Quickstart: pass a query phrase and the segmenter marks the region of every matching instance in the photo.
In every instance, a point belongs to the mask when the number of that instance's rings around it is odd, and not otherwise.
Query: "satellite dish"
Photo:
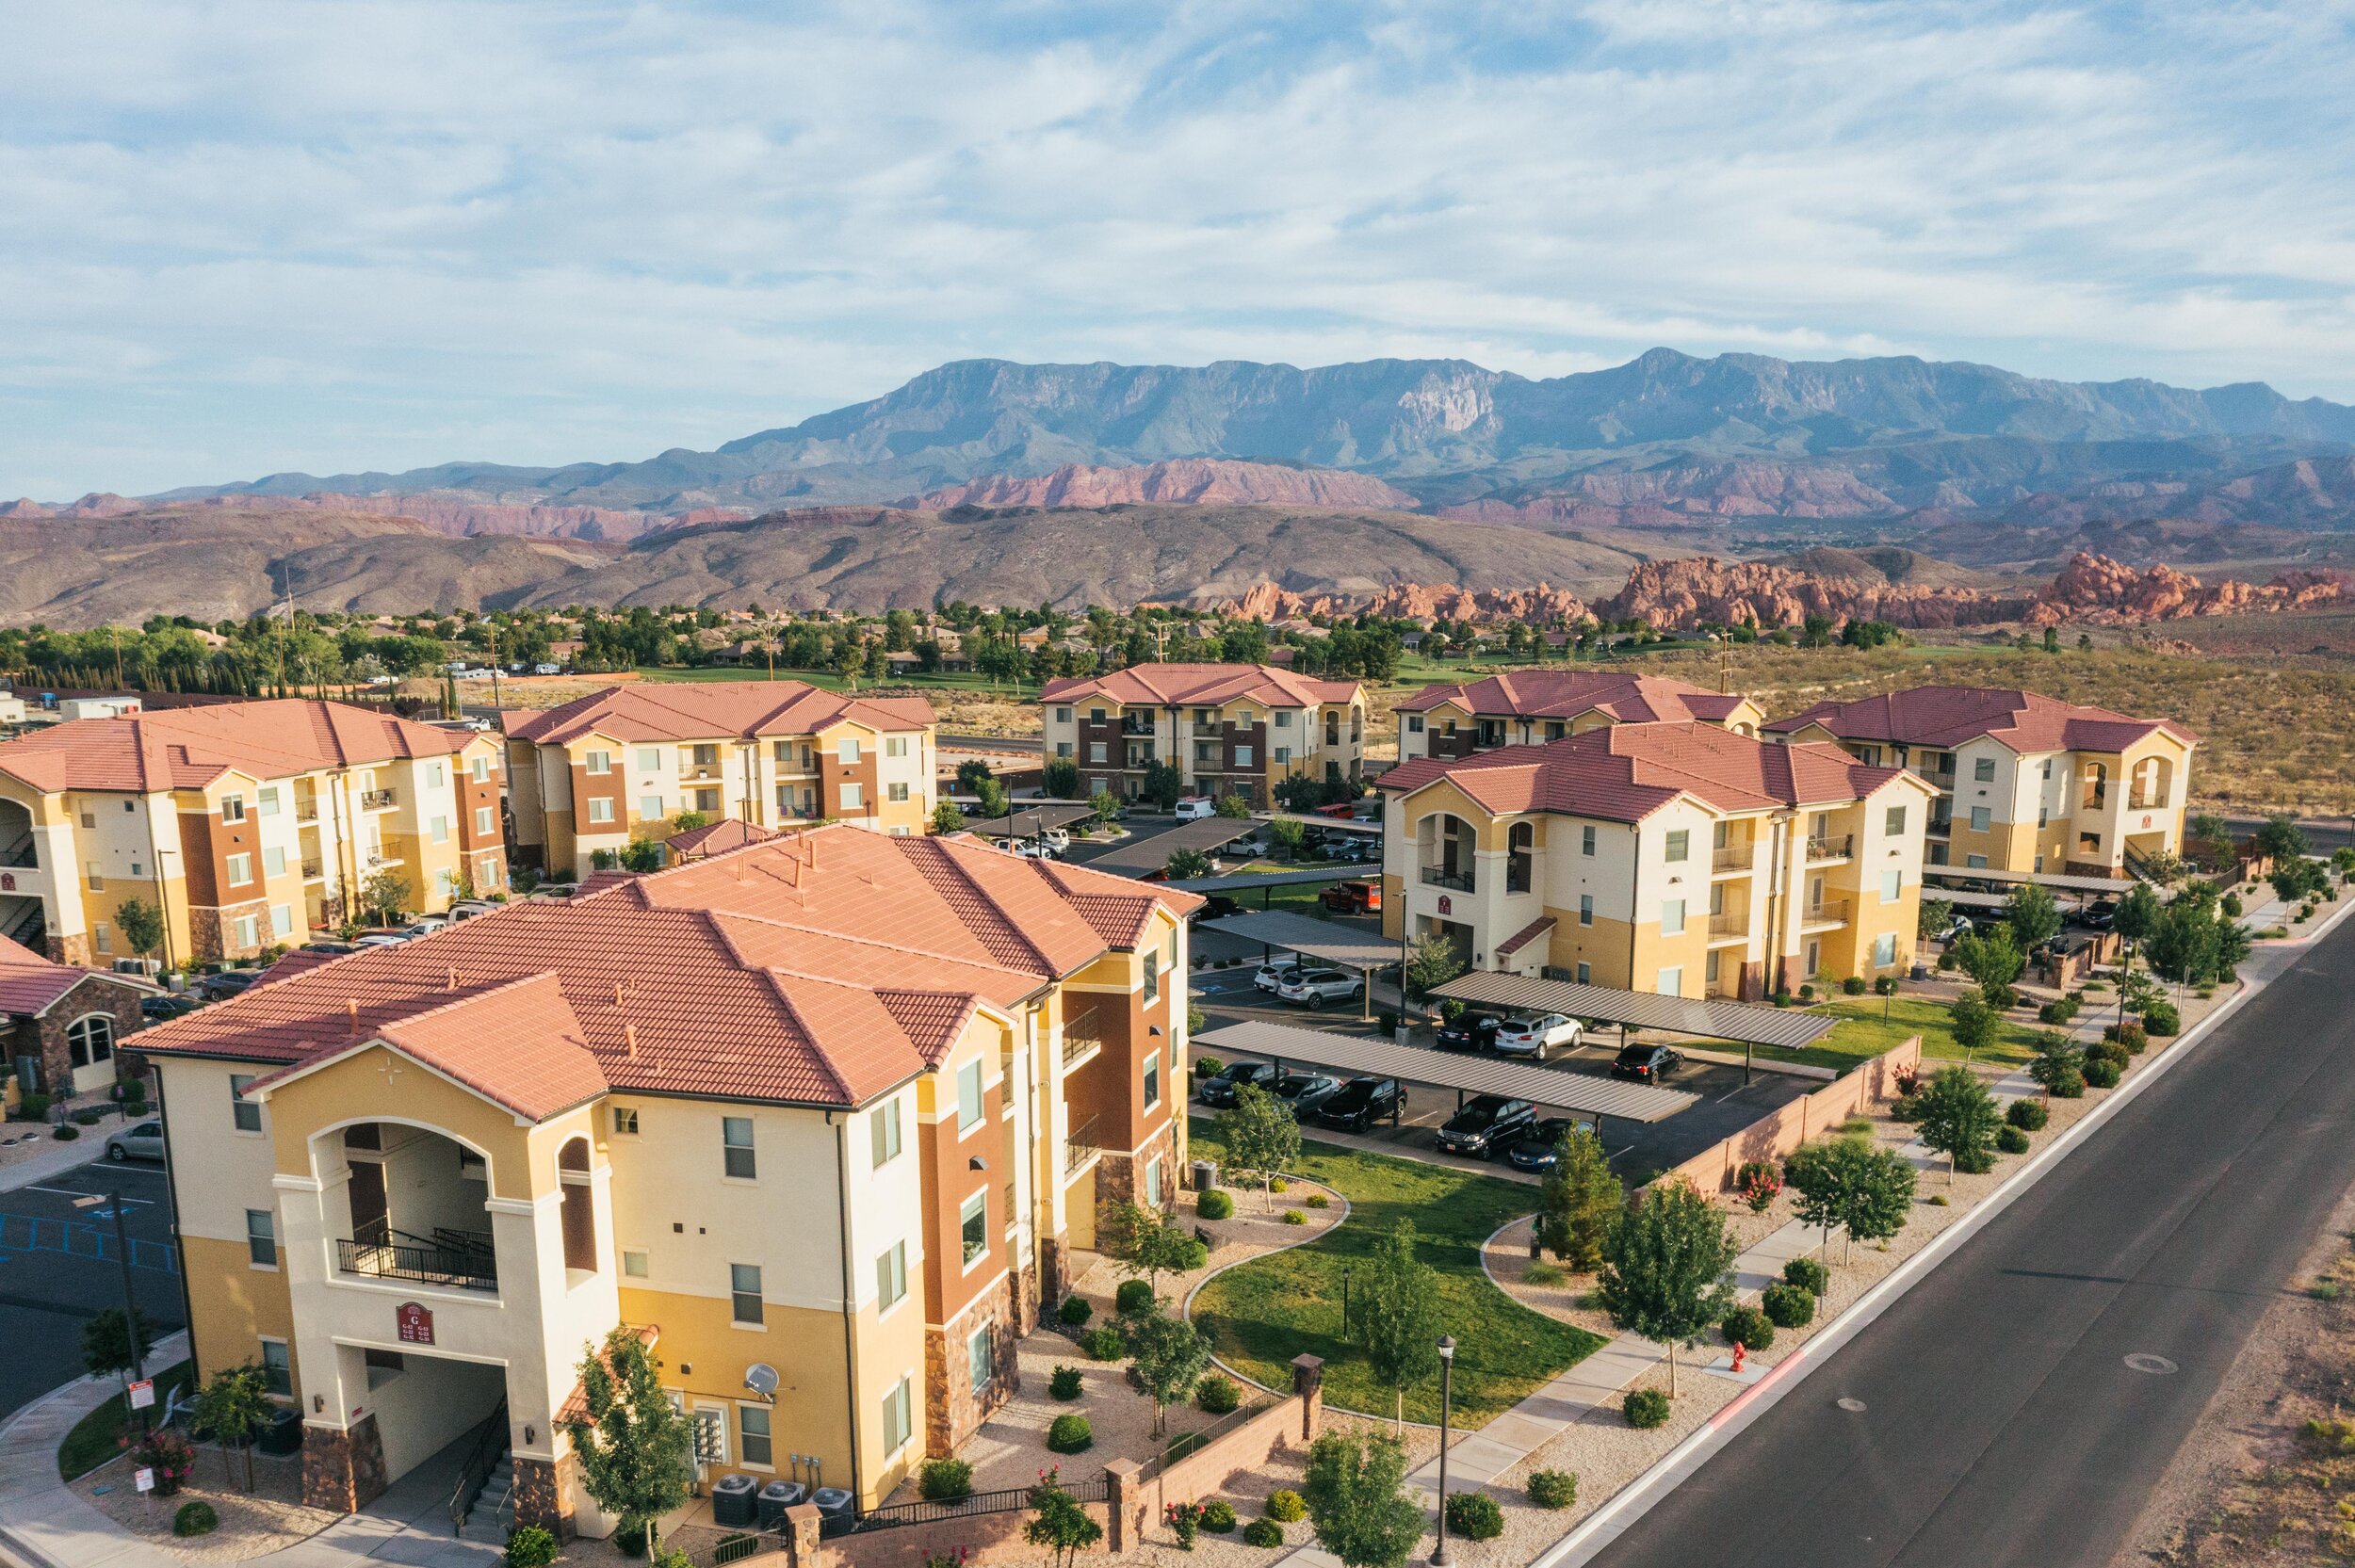
[[[779,1375],[774,1367],[765,1363],[755,1363],[747,1368],[743,1384],[764,1400],[771,1400],[779,1382]]]

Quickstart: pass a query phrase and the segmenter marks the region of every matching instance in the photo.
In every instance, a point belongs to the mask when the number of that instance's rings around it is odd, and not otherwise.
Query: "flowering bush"
[[[1179,1549],[1187,1551],[1193,1550],[1204,1511],[1202,1505],[1194,1501],[1166,1504],[1164,1511],[1164,1523],[1174,1535]]]
[[[154,1474],[154,1495],[163,1498],[175,1495],[193,1471],[195,1461],[194,1446],[177,1432],[164,1428],[137,1442],[126,1436],[122,1443],[128,1451],[135,1468],[152,1468]]]
[[[1748,1161],[1738,1167],[1733,1179],[1733,1192],[1754,1212],[1762,1213],[1771,1205],[1782,1188],[1782,1174],[1778,1165],[1767,1161]]]

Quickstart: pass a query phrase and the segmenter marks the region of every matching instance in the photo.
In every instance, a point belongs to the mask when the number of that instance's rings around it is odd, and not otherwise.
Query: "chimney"
[[[352,1038],[357,1038],[360,1032],[360,1028],[356,998],[347,997],[348,1032]]]
[[[453,992],[458,988],[458,976],[454,965],[448,967],[446,990]]]
[[[614,981],[614,1005],[618,1010],[625,1005],[624,982],[618,978]]]
[[[633,1059],[638,1056],[638,1032],[634,1023],[627,1023],[625,1026],[625,1054]]]

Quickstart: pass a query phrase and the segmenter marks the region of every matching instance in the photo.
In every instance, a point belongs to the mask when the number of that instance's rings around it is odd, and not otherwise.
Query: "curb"
[[[2150,1069],[2131,1079],[2017,1169],[1983,1204],[1936,1237],[1740,1395],[1531,1562],[1528,1568],[1579,1568],[1592,1560],[1821,1363],[1854,1338],[1954,1251],[1960,1247],[2148,1087],[2170,1070],[2264,986],[2243,978],[2235,994],[2152,1061]],[[2355,902],[2345,902],[2301,941],[2275,945],[2298,946],[2319,939],[2355,911]]]
[[[1325,1184],[1302,1176],[1287,1174],[1286,1181],[1299,1181],[1325,1191],[1340,1204],[1340,1211],[1328,1225],[1315,1234],[1283,1243],[1223,1266],[1204,1275],[1187,1292],[1179,1309],[1184,1321],[1194,1322],[1194,1303],[1204,1287],[1224,1274],[1245,1265],[1322,1240],[1346,1223],[1355,1208],[1346,1197]],[[1210,1362],[1248,1387],[1279,1397],[1282,1392],[1265,1385],[1212,1354]]]

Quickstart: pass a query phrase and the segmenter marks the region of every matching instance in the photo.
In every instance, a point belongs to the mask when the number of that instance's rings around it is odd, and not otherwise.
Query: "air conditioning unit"
[[[134,958],[115,958],[111,966],[113,973],[138,976],[152,979],[159,974],[162,966],[159,960]]]

